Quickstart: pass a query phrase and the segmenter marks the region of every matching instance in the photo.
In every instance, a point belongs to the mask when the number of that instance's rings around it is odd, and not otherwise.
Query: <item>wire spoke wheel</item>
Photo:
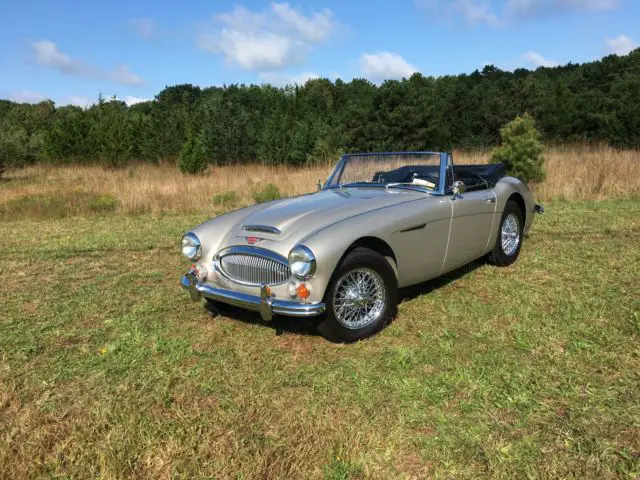
[[[515,214],[511,213],[504,219],[501,230],[501,241],[502,249],[505,255],[510,256],[514,254],[517,250],[520,242],[520,229],[518,217]]]
[[[333,299],[333,307],[336,320],[345,327],[351,329],[359,329],[371,324],[379,318],[385,308],[385,287],[382,277],[375,270],[368,268],[357,268],[346,273],[338,280]]]

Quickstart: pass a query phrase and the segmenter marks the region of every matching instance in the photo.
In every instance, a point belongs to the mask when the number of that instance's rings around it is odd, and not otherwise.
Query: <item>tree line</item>
[[[470,74],[430,77],[417,73],[408,79],[387,81],[379,85],[360,78],[351,81],[316,79],[299,86],[237,85],[203,88],[187,84],[166,87],[151,101],[128,106],[124,102],[102,98],[92,107],[56,106],[50,100],[33,105],[0,100],[0,166],[19,166],[36,162],[59,164],[98,162],[116,167],[135,161],[177,160],[182,151],[185,158],[197,154],[197,161],[219,165],[258,162],[271,165],[299,165],[335,159],[341,152],[377,150],[440,150],[488,147],[499,143],[501,127],[518,115],[528,112],[534,117],[545,142],[605,142],[618,147],[633,148],[640,146],[640,48],[626,56],[609,55],[598,61],[534,70],[518,69],[510,73],[489,65]]]

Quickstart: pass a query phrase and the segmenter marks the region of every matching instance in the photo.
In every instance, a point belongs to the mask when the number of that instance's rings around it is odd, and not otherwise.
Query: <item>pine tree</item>
[[[197,174],[203,172],[206,167],[206,160],[202,143],[200,136],[191,131],[190,130],[187,139],[182,148],[179,155],[178,166],[181,172],[185,174]]]
[[[503,163],[507,170],[508,174],[527,182],[535,183],[543,181],[546,175],[544,169],[543,145],[540,141],[540,134],[537,129],[533,118],[530,114],[526,113],[517,117],[499,130],[502,140],[502,145],[493,150],[491,158],[493,163]]]

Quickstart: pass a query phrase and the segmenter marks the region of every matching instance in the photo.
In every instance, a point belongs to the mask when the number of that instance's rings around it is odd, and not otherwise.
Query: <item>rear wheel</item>
[[[507,266],[513,264],[518,258],[521,248],[523,236],[523,226],[524,228],[523,214],[519,206],[516,202],[509,200],[506,204],[501,219],[497,234],[496,242],[493,250],[489,256],[489,262],[497,266]]]
[[[335,342],[352,342],[369,336],[384,328],[392,319],[397,309],[397,281],[394,271],[385,258],[373,250],[362,248],[356,248],[347,254],[336,271],[325,295],[327,314],[318,324],[318,331],[326,338]]]

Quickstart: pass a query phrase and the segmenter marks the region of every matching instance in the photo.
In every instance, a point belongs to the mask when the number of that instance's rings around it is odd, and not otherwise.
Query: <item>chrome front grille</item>
[[[256,247],[239,246],[226,249],[217,256],[216,265],[219,272],[227,279],[244,285],[259,286],[263,284],[276,285],[286,282],[291,276],[291,272],[287,260],[274,252]]]

